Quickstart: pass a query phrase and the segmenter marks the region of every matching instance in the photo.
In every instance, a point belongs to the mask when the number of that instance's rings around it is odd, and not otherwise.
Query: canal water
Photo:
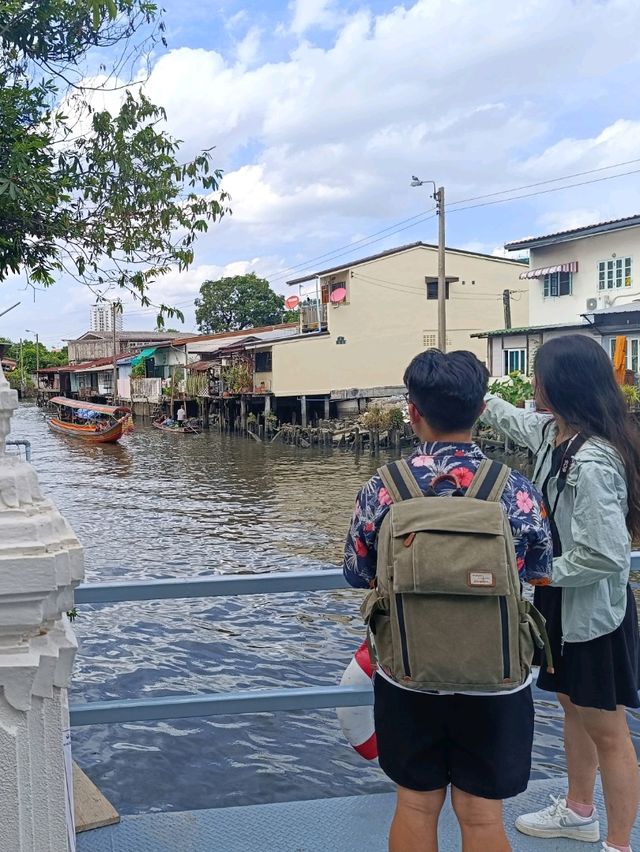
[[[302,451],[211,434],[182,438],[140,426],[119,445],[88,447],[49,432],[39,409],[24,404],[14,418],[12,437],[30,439],[41,486],[70,522],[85,548],[87,579],[189,577],[214,573],[314,570],[340,563],[342,545],[356,492],[380,461],[339,452]],[[71,698],[74,702],[260,688],[336,684],[363,636],[356,591],[329,592],[80,607],[76,624],[80,645]],[[122,813],[191,809],[378,792],[391,789],[381,772],[358,757],[342,738],[334,711],[271,714],[93,727],[73,731],[74,757]],[[534,778],[563,773],[560,708],[537,690]],[[640,750],[640,715],[633,714],[634,737]]]

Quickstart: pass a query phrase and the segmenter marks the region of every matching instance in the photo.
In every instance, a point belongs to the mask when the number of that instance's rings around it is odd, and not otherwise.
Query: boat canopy
[[[64,397],[55,397],[50,400],[50,403],[74,409],[84,409],[110,415],[124,415],[130,413],[130,409],[122,406],[111,406],[91,403],[89,402],[69,399]]]

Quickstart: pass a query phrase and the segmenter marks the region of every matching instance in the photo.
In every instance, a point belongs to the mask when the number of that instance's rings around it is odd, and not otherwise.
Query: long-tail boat
[[[124,432],[129,430],[131,422],[130,417],[131,409],[121,406],[110,406],[69,399],[62,397],[55,397],[50,400],[50,404],[58,406],[58,415],[48,418],[49,427],[55,432],[73,437],[92,444],[103,443],[115,443],[120,439]]]

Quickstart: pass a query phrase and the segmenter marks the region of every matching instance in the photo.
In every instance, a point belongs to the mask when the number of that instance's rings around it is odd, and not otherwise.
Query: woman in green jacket
[[[566,798],[554,799],[550,808],[518,818],[516,828],[529,836],[597,841],[601,835],[593,801],[596,772],[600,768],[608,821],[608,837],[603,850],[628,852],[640,795],[637,759],[624,708],[638,708],[640,645],[636,604],[629,585],[631,538],[640,538],[640,440],[614,376],[612,365],[603,348],[592,337],[572,335],[552,340],[540,348],[535,359],[536,404],[541,413],[523,411],[496,397],[488,397],[484,420],[536,454],[534,481],[543,493],[553,533],[554,555],[552,586],[535,588],[535,603],[546,618],[554,657],[554,674],[541,667],[537,686],[556,693],[565,713],[564,735],[569,784]]]

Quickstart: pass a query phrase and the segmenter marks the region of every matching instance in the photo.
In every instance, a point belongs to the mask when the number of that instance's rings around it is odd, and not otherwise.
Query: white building
[[[92,306],[90,312],[90,330],[97,332],[108,332],[113,330],[113,319],[114,313],[110,303],[100,302]],[[122,331],[123,327],[123,314],[122,309],[115,311],[115,325],[116,331]]]
[[[505,248],[510,251],[530,250],[530,268],[521,274],[519,278],[531,280],[529,299],[529,326],[581,322],[584,314],[640,297],[640,270],[636,269],[635,249],[640,248],[640,214],[629,217],[508,243]]]
[[[640,248],[640,215],[627,217],[537,237],[511,242],[504,247],[509,251],[530,251],[530,268],[520,274],[520,279],[529,281],[529,318],[526,326],[481,333],[476,336],[487,339],[487,363],[493,376],[501,376],[515,370],[531,374],[537,349],[551,337],[579,333],[591,335],[612,354],[617,336],[627,336],[628,369],[640,375],[640,270],[636,270],[636,248]]]

